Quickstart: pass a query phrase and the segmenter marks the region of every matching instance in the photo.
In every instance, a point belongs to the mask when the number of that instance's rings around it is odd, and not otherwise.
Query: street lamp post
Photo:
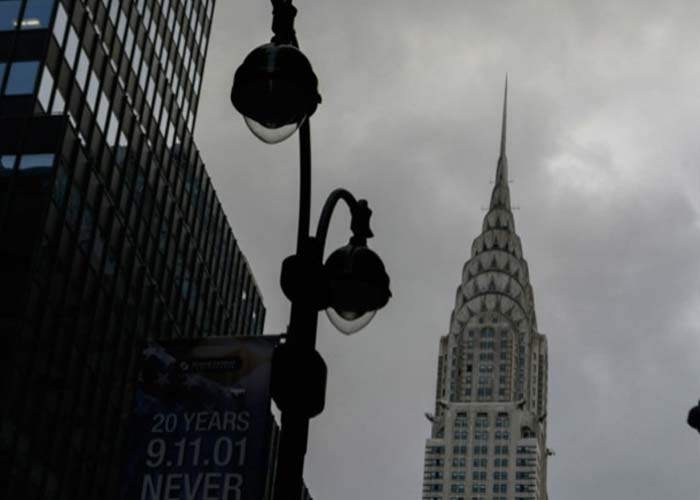
[[[282,290],[291,302],[291,313],[285,342],[276,348],[273,361],[271,394],[281,412],[281,432],[274,485],[274,500],[298,500],[302,491],[302,475],[308,437],[309,420],[322,412],[325,404],[326,377],[327,371],[325,362],[315,348],[318,312],[325,308],[332,323],[342,332],[348,334],[356,332],[369,322],[377,310],[385,306],[390,297],[389,278],[379,257],[367,247],[367,239],[373,236],[369,223],[371,212],[365,200],[357,200],[345,189],[336,189],[330,194],[323,206],[315,236],[310,235],[311,178],[310,118],[321,100],[317,90],[317,79],[307,59],[299,49],[294,29],[294,18],[297,12],[290,0],[273,0],[273,40],[251,51],[236,72],[231,95],[232,104],[244,117],[247,125],[256,136],[267,143],[281,142],[299,129],[300,157],[300,197],[296,253],[283,261],[281,277]],[[336,250],[323,262],[324,247],[333,210],[341,200],[350,208],[352,236],[348,244]]]

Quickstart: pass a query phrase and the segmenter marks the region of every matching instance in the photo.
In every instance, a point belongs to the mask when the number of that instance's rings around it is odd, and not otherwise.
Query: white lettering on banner
[[[166,475],[166,480],[165,489],[166,495],[165,500],[177,500],[180,496],[180,492],[183,474],[179,473],[175,473]]]
[[[224,413],[224,428],[235,428],[236,414],[235,412],[227,411],[225,412]]]
[[[213,442],[213,447],[209,450],[210,454],[202,454],[202,437],[188,440],[186,436],[174,442],[167,442],[161,438],[154,438],[149,441],[146,447],[146,466],[153,469],[163,466],[170,467],[180,467],[184,466],[193,467],[213,465],[222,467],[234,464],[239,467],[245,464],[247,437],[236,440],[228,436],[219,436]],[[237,449],[236,460],[232,460]]]
[[[242,475],[237,473],[203,472],[196,474],[170,473],[162,474],[146,474],[143,481],[140,500],[194,500],[200,496],[205,500],[241,500]]]
[[[221,498],[227,498],[225,497],[220,497],[217,495],[215,490],[219,489],[221,485],[217,482],[209,474],[205,477],[205,481],[204,490],[205,496],[202,500],[218,500]]]
[[[191,428],[193,417],[194,419],[195,414],[193,413],[184,413],[183,416],[185,420],[185,424],[186,428],[187,429]],[[235,416],[235,412],[224,412],[227,413],[234,413]]]
[[[156,499],[160,498],[162,486],[162,475],[158,475],[146,474],[143,479],[141,494],[141,500],[145,500]],[[156,485],[154,482],[154,475],[158,482],[156,490]]]
[[[249,428],[250,412],[246,411],[238,413],[238,427],[237,425],[238,430],[243,431],[247,431]]]
[[[250,423],[250,411],[244,411],[239,412],[231,411],[217,412],[207,411],[176,414],[178,413],[158,413],[153,416],[153,424],[151,430],[152,433],[171,433],[176,431],[179,423],[177,418],[181,416],[186,432],[231,431],[248,431]]]

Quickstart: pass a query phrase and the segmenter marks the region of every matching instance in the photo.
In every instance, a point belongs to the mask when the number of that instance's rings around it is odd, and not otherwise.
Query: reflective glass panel
[[[78,52],[79,45],[79,41],[78,37],[76,33],[72,27],[70,27],[67,41],[65,51],[65,56],[69,65],[73,70],[76,56]]]
[[[87,98],[90,108],[94,111],[96,110],[96,106],[98,94],[98,89],[100,82],[97,76],[94,71],[91,71],[90,77],[87,94]]]
[[[78,63],[76,71],[76,80],[81,90],[84,90],[87,82],[88,73],[89,59],[85,51],[81,49],[79,54]]]
[[[109,16],[112,21],[112,22],[116,24],[117,17],[119,10],[119,0],[112,0],[109,10]]]
[[[113,147],[116,143],[119,123],[115,114],[110,112],[110,121],[108,126],[107,137],[107,144]]]
[[[54,27],[53,31],[54,35],[59,42],[60,45],[63,41],[63,39],[67,26],[68,20],[67,15],[62,5],[60,2],[57,11],[56,18],[54,22]]]
[[[51,112],[55,114],[60,114],[64,112],[65,108],[65,102],[59,90],[55,94]]]
[[[47,29],[49,26],[51,14],[55,0],[27,0],[24,15],[21,24],[21,29]]]
[[[25,154],[20,157],[19,169],[20,171],[25,170],[48,169],[52,168],[54,161],[54,154]]]
[[[16,156],[14,155],[0,155],[0,177],[10,175],[13,169]]]
[[[101,97],[99,105],[99,109],[97,113],[97,121],[100,127],[103,132],[105,131],[105,126],[107,121],[109,102],[105,94],[101,91]]]
[[[0,0],[0,31],[10,31],[14,30],[17,24],[21,2],[18,0]]]
[[[45,67],[43,73],[38,95],[39,100],[44,110],[48,112],[49,108],[49,103],[54,83],[53,78],[49,71],[48,67]]]
[[[119,19],[119,21],[117,25],[117,33],[120,40],[123,44],[126,28],[127,23],[125,15],[121,15]]]
[[[64,202],[66,198],[68,186],[68,181],[65,170],[59,167],[54,184],[54,188],[52,193],[52,197],[54,201],[59,208],[62,208]]]
[[[13,63],[10,67],[9,74],[5,90],[5,95],[18,95],[31,94],[34,90],[34,86],[36,81],[39,65],[39,61],[19,61]]]

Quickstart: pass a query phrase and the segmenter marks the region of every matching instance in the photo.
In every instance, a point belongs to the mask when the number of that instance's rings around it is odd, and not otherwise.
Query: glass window
[[[148,78],[148,85],[146,89],[146,98],[148,102],[151,102],[153,98],[155,89],[155,82],[152,76]]]
[[[133,46],[135,37],[131,28],[128,28],[127,31],[124,45],[125,51],[128,56],[130,56]]]
[[[170,126],[168,130],[167,136],[166,143],[168,147],[172,147],[174,139],[174,133],[175,131],[173,126]]]
[[[204,50],[200,43],[201,42],[201,38],[203,33],[201,24],[199,23],[198,22],[197,27],[195,32],[196,40],[197,44],[199,45],[199,49],[201,54],[204,55]]]
[[[11,171],[13,170],[16,157],[16,155],[0,155],[0,177],[10,175]]]
[[[132,68],[134,68],[134,72],[138,72],[138,69],[141,62],[142,55],[142,51],[138,44],[136,44],[134,49],[134,53],[132,59]]]
[[[95,112],[98,95],[98,89],[100,82],[95,72],[91,71],[87,94],[87,100],[92,111]]]
[[[148,38],[152,41],[150,42],[155,43],[155,40],[157,28],[157,24],[154,20],[154,22],[150,24],[149,30],[148,33]],[[149,14],[149,12],[147,12],[147,17]]]
[[[183,44],[185,44],[184,38],[181,39],[183,47],[184,56],[181,52],[181,56],[185,59],[183,64],[187,65],[188,64],[195,64],[192,60],[192,55],[189,47]]]
[[[39,101],[42,106],[44,110],[48,112],[49,108],[49,103],[52,89],[54,85],[54,80],[48,68],[49,67],[45,67],[43,73],[41,81],[38,95]]]
[[[30,94],[34,91],[34,87],[38,73],[39,65],[39,61],[21,61],[13,63],[10,67],[9,74],[5,90],[5,95],[19,95]]]
[[[201,53],[203,56],[206,52],[208,44],[208,38],[204,37],[203,36],[201,43]]]
[[[5,69],[6,67],[6,63],[2,62],[0,62],[0,84],[1,86],[4,76]],[[2,3],[1,0],[0,1],[0,3]]]
[[[54,189],[52,195],[53,200],[59,208],[63,208],[63,203],[65,202],[68,190],[68,179],[64,168],[59,168],[56,177],[54,184]]]
[[[139,76],[139,84],[142,90],[145,92],[147,83],[147,77],[148,77],[147,73],[148,69],[145,60],[143,60]]]
[[[159,93],[157,92],[156,91],[154,99],[153,112],[154,116],[159,117],[160,115],[161,108],[162,104],[162,100]]]
[[[60,90],[55,93],[51,114],[62,114],[65,110],[65,102],[61,94]]]
[[[112,0],[109,10],[109,16],[113,23],[116,23],[118,12],[119,14],[119,0]]]
[[[118,131],[119,127],[119,123],[115,114],[112,112],[110,115],[110,119],[108,127],[107,136],[107,144],[112,147],[116,145]]]
[[[155,52],[158,54],[161,52],[161,49],[163,42],[162,38],[160,34],[156,32]],[[152,28],[156,29],[155,28],[155,24],[152,24]]]
[[[85,51],[81,49],[79,54],[78,63],[76,71],[76,80],[81,90],[84,90],[87,82],[88,73],[89,59]]]
[[[54,23],[53,31],[54,35],[60,44],[62,44],[65,33],[67,27],[68,19],[67,15],[61,3],[59,3],[56,16]]]
[[[72,27],[70,28],[65,50],[65,56],[68,63],[71,69],[75,68],[74,67],[75,59],[77,55],[79,46],[79,40],[75,31]]]
[[[97,122],[104,133],[106,131],[105,127],[107,122],[109,102],[104,92],[100,92],[101,96],[100,100],[99,107],[97,114]]]
[[[125,15],[121,15],[118,22],[117,27],[117,33],[119,38],[123,43],[125,34],[126,28],[126,19]],[[117,4],[119,3],[115,0],[114,3]]]
[[[21,25],[21,29],[47,29],[49,25],[52,11],[55,0],[27,0],[27,2],[23,18]]]
[[[40,169],[48,169],[52,168],[54,161],[54,154],[25,154],[20,157],[19,170]]]
[[[166,76],[168,79],[172,79],[172,77],[174,70],[174,65],[172,61],[171,60],[167,60],[165,64],[166,72]],[[164,51],[163,54],[165,53]]]
[[[94,226],[94,216],[88,205],[86,205],[78,231],[78,245],[81,250],[85,252],[89,251],[89,246],[93,228]]]
[[[17,24],[21,2],[18,0],[0,0],[0,31],[10,31],[14,30]]]
[[[71,228],[75,230],[78,220],[79,212],[81,201],[80,193],[75,186],[71,186],[70,191],[70,195],[66,211],[66,221]]]

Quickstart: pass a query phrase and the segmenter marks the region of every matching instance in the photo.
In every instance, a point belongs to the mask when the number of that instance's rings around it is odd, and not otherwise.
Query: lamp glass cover
[[[245,123],[254,135],[267,144],[275,144],[283,141],[292,135],[298,128],[301,122],[284,125],[280,127],[272,128],[267,127],[253,119],[247,116],[244,116]]]
[[[339,312],[332,307],[326,308],[326,313],[331,323],[342,333],[348,335],[355,333],[363,328],[372,320],[376,313],[376,310],[372,310],[364,313],[360,313],[352,311],[345,311]]]

